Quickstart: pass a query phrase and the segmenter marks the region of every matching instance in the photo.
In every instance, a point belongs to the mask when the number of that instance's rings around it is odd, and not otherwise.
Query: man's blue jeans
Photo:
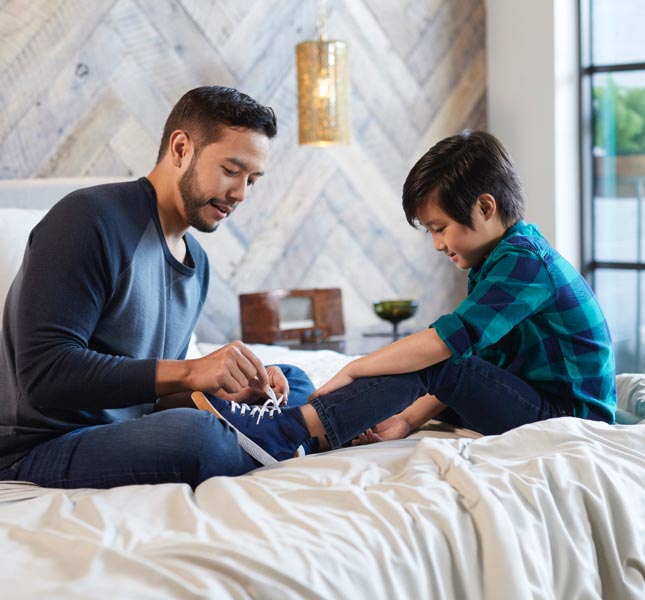
[[[479,358],[472,357],[457,363],[447,360],[416,372],[394,375],[362,378],[328,395],[316,398],[311,401],[323,425],[332,448],[338,448],[367,429],[400,412],[421,396],[431,393],[449,407],[436,418],[486,434],[498,434],[527,423],[573,414],[573,406],[561,406],[542,395],[522,379],[507,371]],[[588,419],[602,419],[592,413]]]
[[[14,480],[29,481],[46,487],[75,488],[82,487],[107,488],[124,485],[178,482],[187,483],[194,487],[209,477],[221,475],[230,476],[243,474],[260,466],[240,448],[235,434],[229,426],[208,412],[189,408],[176,408],[112,424],[81,428],[36,446],[31,452],[11,467],[0,471],[0,480]],[[289,406],[303,405],[315,388],[309,378],[299,367],[279,364],[290,384]]]

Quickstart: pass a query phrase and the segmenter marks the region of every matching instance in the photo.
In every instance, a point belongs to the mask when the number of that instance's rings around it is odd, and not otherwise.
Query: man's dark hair
[[[229,127],[251,129],[264,133],[268,138],[273,138],[277,132],[277,123],[275,114],[272,108],[261,105],[251,97],[232,88],[217,86],[205,86],[189,90],[174,106],[165,124],[158,155],[157,163],[164,157],[172,132],[179,129],[186,131],[193,139],[198,150],[204,146],[217,141],[221,137],[223,127]]]
[[[435,191],[441,209],[453,220],[473,229],[472,210],[479,196],[488,193],[495,198],[500,219],[505,227],[510,227],[525,216],[525,200],[521,180],[507,151],[497,138],[486,132],[465,130],[459,134],[443,139],[422,156],[410,171],[403,187],[403,207],[408,223],[416,227],[418,213]]]

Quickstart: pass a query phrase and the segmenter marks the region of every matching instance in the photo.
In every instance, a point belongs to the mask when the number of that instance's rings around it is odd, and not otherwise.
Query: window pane
[[[637,62],[645,62],[645,38],[643,34],[643,23],[645,23],[645,2],[641,0],[592,0],[592,60],[595,65],[618,64]]]
[[[595,272],[595,290],[608,322],[612,336],[614,349],[616,354],[617,372],[638,372],[643,370],[642,349],[642,335],[641,319],[642,307],[638,307],[642,297],[643,281],[642,274],[636,271],[600,269]],[[639,288],[639,279],[641,283]]]
[[[645,260],[643,234],[644,212],[643,197],[645,186],[645,71],[598,74],[592,78],[593,98],[593,142],[595,181],[595,193],[593,201],[594,217],[594,259],[602,261],[632,262]]]

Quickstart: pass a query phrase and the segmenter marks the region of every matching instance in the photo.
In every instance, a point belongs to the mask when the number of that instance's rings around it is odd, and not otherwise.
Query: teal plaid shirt
[[[573,404],[575,416],[586,417],[588,405],[593,405],[595,412],[614,418],[616,405],[615,362],[608,325],[594,293],[574,267],[553,249],[535,226],[521,221],[507,230],[503,238],[481,265],[470,270],[468,281],[468,295],[452,313],[441,317],[431,325],[452,352],[454,362],[474,355],[513,373],[562,406]]]

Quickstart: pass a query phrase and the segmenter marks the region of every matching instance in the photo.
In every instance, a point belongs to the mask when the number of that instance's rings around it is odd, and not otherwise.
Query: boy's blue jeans
[[[112,424],[81,428],[36,446],[31,452],[11,467],[0,471],[0,480],[14,480],[27,481],[48,487],[71,488],[85,487],[106,488],[124,485],[177,482],[188,483],[193,487],[210,477],[219,475],[232,476],[245,473],[260,466],[240,448],[235,434],[227,425],[208,412],[189,408],[176,408]],[[279,365],[290,383],[289,406],[298,406],[304,404],[315,388],[303,370],[290,365]]]
[[[474,430],[487,435],[501,433],[521,425],[554,417],[573,415],[573,406],[559,406],[542,395],[519,377],[482,359],[472,357],[457,363],[448,360],[416,372],[358,379],[346,387],[311,401],[325,429],[332,448],[338,448],[367,429],[400,412],[421,396],[431,393],[448,406],[437,419]],[[592,413],[586,418],[603,420]]]

